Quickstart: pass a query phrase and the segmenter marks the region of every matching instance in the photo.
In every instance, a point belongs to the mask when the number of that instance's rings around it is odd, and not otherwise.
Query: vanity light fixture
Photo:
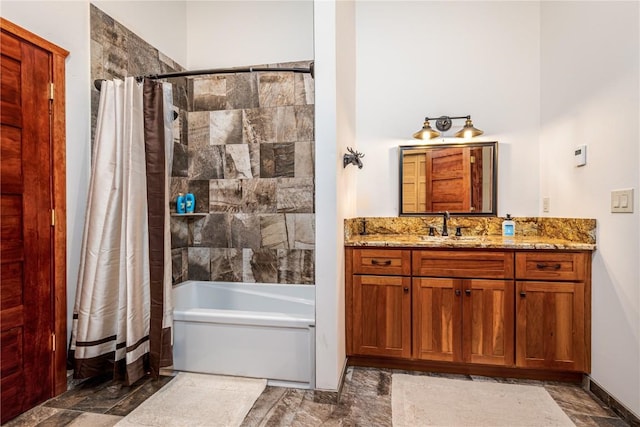
[[[435,138],[439,136],[441,131],[442,132],[449,130],[452,124],[452,120],[461,119],[466,119],[465,124],[462,129],[461,129],[453,135],[458,138],[469,138],[482,135],[483,131],[474,127],[470,115],[465,116],[441,116],[438,118],[432,118],[426,117],[423,126],[421,130],[413,134],[413,138],[422,140]],[[429,120],[436,120],[436,127],[438,131],[432,129],[429,123]]]

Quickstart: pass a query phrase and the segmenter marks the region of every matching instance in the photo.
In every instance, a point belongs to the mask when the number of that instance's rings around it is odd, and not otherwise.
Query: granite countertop
[[[453,236],[444,237],[395,234],[370,234],[353,236],[345,241],[345,246],[362,247],[407,247],[430,248],[475,248],[508,249],[526,249],[583,250],[595,250],[595,244],[571,241],[557,238],[517,236],[513,237],[493,236],[463,236],[459,237]]]
[[[596,219],[531,217],[515,218],[516,226],[516,236],[503,238],[501,225],[504,218],[492,217],[452,217],[449,223],[449,236],[428,236],[428,231],[431,226],[439,233],[442,226],[442,218],[433,216],[429,217],[364,217],[345,219],[345,246],[358,247],[407,247],[430,248],[466,248],[542,250],[596,250],[595,234],[596,228]],[[461,228],[463,235],[458,237],[454,235],[457,226]]]

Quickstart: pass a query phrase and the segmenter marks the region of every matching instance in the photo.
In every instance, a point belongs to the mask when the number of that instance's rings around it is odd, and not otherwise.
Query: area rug
[[[240,425],[254,403],[266,386],[266,379],[257,379],[199,374],[180,372],[175,378],[145,401],[128,415],[115,425],[119,427],[148,426],[168,427],[201,426],[213,427],[218,426],[231,427]]]
[[[445,426],[517,426],[524,427],[575,426],[572,422],[543,387],[480,381],[469,381],[436,377],[399,374],[392,374],[392,421],[394,427]]]

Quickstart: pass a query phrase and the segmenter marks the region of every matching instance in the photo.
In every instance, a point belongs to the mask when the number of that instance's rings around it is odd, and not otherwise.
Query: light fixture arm
[[[446,116],[434,117],[428,118],[430,117],[425,117],[425,121],[434,120],[436,121],[436,128],[442,132],[447,131],[451,128],[452,124],[452,120],[457,119],[465,119],[469,120],[471,116],[467,115],[465,116]]]
[[[474,127],[469,114],[464,116],[450,116],[430,117],[426,117],[423,126],[421,130],[413,134],[413,138],[423,140],[437,138],[440,134],[440,132],[448,131],[452,125],[452,121],[456,119],[465,119],[465,124],[462,129],[455,133],[454,137],[461,138],[469,138],[482,135],[483,131]],[[438,131],[433,130],[430,126],[429,121],[432,120],[436,120],[435,126]]]

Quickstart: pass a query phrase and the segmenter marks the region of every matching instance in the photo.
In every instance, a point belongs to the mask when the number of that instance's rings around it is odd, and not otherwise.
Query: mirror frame
[[[452,148],[475,147],[484,147],[489,146],[493,148],[493,153],[492,160],[493,164],[491,189],[492,193],[491,207],[490,211],[476,212],[451,212],[450,215],[463,216],[497,216],[498,164],[498,141],[485,141],[481,142],[445,143],[434,143],[410,145],[400,145],[398,158],[399,164],[399,194],[398,198],[399,202],[399,216],[431,216],[441,214],[441,212],[427,212],[403,213],[403,153],[408,150],[415,149],[434,148]]]

